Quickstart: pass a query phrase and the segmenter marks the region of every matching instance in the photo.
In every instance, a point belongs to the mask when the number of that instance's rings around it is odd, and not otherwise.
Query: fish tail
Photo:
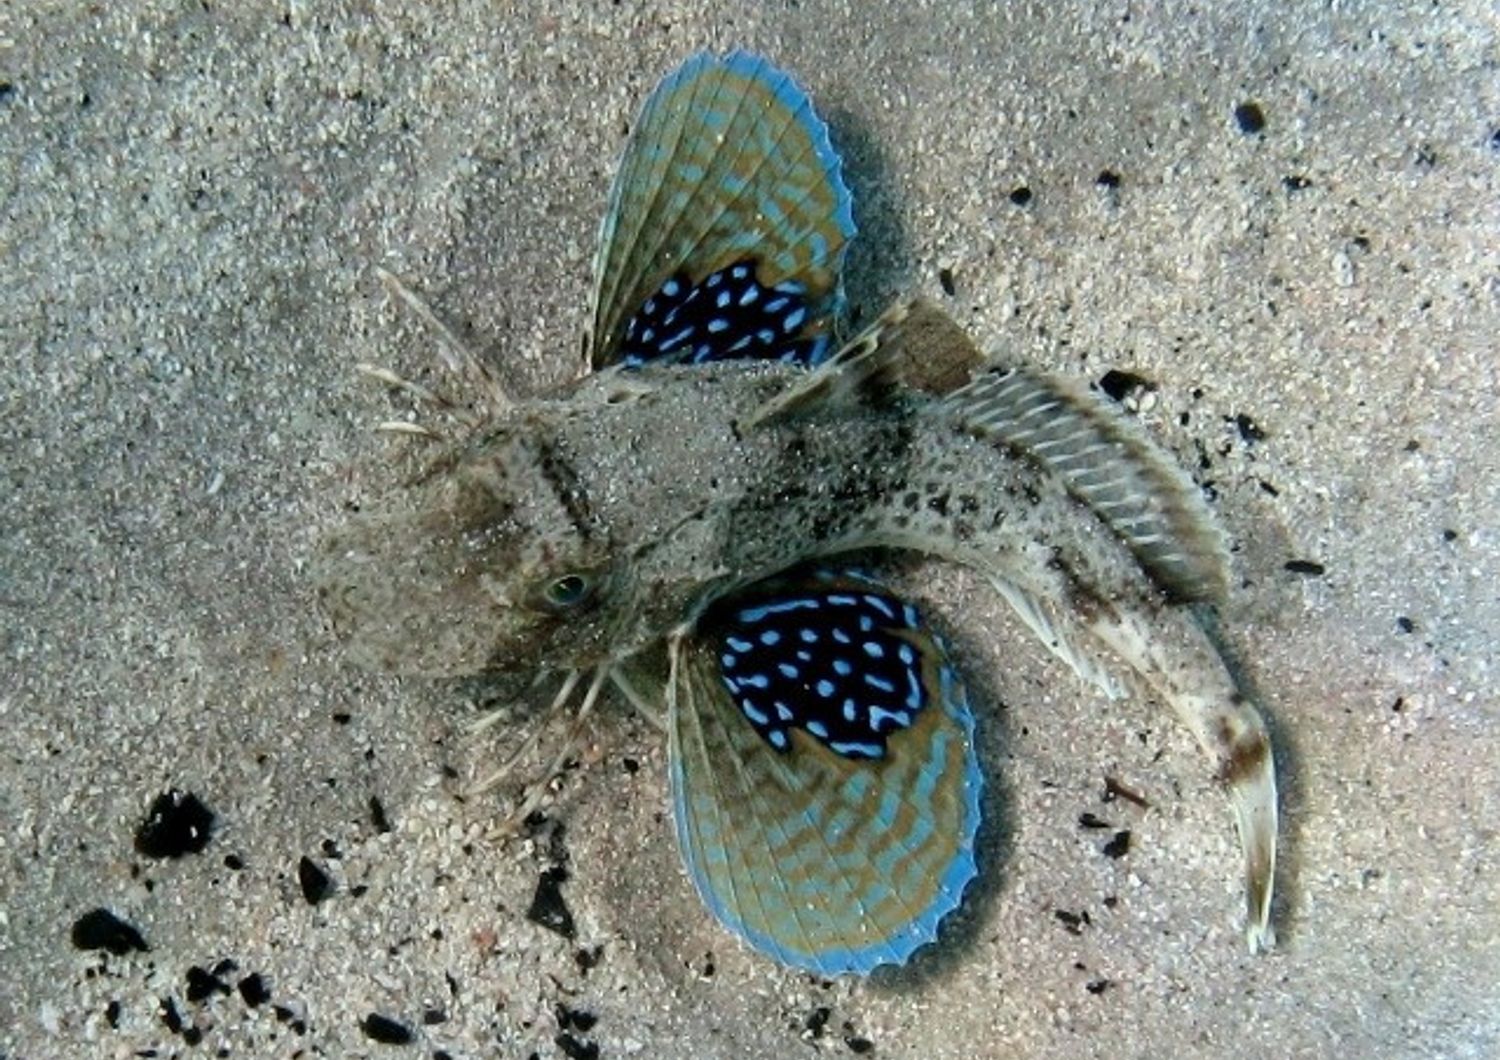
[[[1276,939],[1270,918],[1275,872],[1278,817],[1276,781],[1269,734],[1259,710],[1235,683],[1216,648],[1190,612],[1166,607],[1149,616],[1107,607],[1088,624],[1094,633],[1137,672],[1166,700],[1216,766],[1216,774],[1231,803],[1244,860],[1247,944],[1252,953],[1271,949]]]

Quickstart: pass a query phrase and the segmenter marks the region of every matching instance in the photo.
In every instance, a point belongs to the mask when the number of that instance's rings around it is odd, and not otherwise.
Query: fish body
[[[656,366],[596,373],[550,396],[522,403],[485,437],[435,463],[408,513],[357,520],[329,539],[323,573],[329,606],[356,659],[378,668],[436,677],[509,670],[588,668],[656,644],[718,597],[804,561],[875,548],[908,549],[965,563],[1010,580],[1072,613],[1068,596],[1154,605],[1163,595],[1107,526],[1081,506],[1045,468],[969,431],[947,402],[915,391],[892,400],[831,402],[746,431],[738,425],[805,378],[805,371],[784,364],[731,361],[702,366]],[[547,586],[571,575],[590,580],[590,600],[574,608],[559,608],[546,600]]]
[[[1050,649],[1084,679],[1115,695],[1130,674],[1171,705],[1212,758],[1231,797],[1245,856],[1250,945],[1267,946],[1276,823],[1274,773],[1265,728],[1186,605],[1218,598],[1227,583],[1223,544],[1195,487],[1124,415],[1066,383],[1017,365],[989,364],[958,326],[925,302],[902,303],[845,346],[833,346],[843,245],[854,232],[837,160],[803,92],[764,59],[738,54],[692,59],[653,92],[626,155],[601,235],[592,369],[584,378],[498,411],[469,439],[444,451],[388,509],[362,516],[329,537],[317,563],[320,599],[352,658],[370,667],[435,676],[513,670],[610,675],[631,698],[667,710],[674,817],[689,874],[710,908],[732,931],[781,962],[827,974],[865,973],[930,941],[974,874],[982,779],[960,667],[914,606],[846,564],[851,553],[893,549],[960,563],[980,571]]]

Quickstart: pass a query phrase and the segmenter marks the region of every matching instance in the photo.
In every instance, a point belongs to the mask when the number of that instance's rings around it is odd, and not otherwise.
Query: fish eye
[[[582,573],[569,573],[553,580],[544,587],[543,597],[547,605],[554,610],[565,610],[573,608],[585,602],[592,594],[594,583],[589,575]]]

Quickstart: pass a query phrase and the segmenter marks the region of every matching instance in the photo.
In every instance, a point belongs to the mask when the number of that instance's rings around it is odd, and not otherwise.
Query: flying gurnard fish
[[[1197,488],[1133,421],[1083,388],[1022,365],[986,361],[958,326],[922,300],[898,304],[843,347],[835,346],[844,255],[855,228],[839,158],[802,88],[763,58],[741,52],[691,57],[650,94],[625,149],[601,230],[588,365],[580,378],[529,400],[510,402],[490,380],[487,412],[380,513],[364,514],[326,540],[317,564],[320,600],[352,659],[375,669],[433,676],[524,670],[559,677],[559,704],[587,677],[586,712],[607,682],[666,722],[675,829],[689,874],[708,907],[734,933],[779,962],[831,976],[901,963],[930,939],[973,877],[982,781],[970,705],[953,655],[916,608],[871,576],[846,569],[851,553],[895,549],[964,564],[983,574],[1048,649],[1085,680],[1115,695],[1128,675],[1171,706],[1212,760],[1231,801],[1244,857],[1248,944],[1267,948],[1276,833],[1275,777],[1266,728],[1188,606],[1220,600],[1228,586],[1226,549]]]

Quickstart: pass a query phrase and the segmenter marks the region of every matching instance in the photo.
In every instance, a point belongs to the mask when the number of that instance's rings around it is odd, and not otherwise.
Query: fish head
[[[630,607],[620,590],[629,580],[623,553],[591,509],[585,492],[549,447],[547,415],[523,406],[475,441],[434,461],[418,478],[384,502],[380,510],[361,514],[324,539],[314,566],[321,607],[352,660],[370,669],[430,676],[455,676],[489,671],[552,670],[586,665],[608,656],[619,614]]]

